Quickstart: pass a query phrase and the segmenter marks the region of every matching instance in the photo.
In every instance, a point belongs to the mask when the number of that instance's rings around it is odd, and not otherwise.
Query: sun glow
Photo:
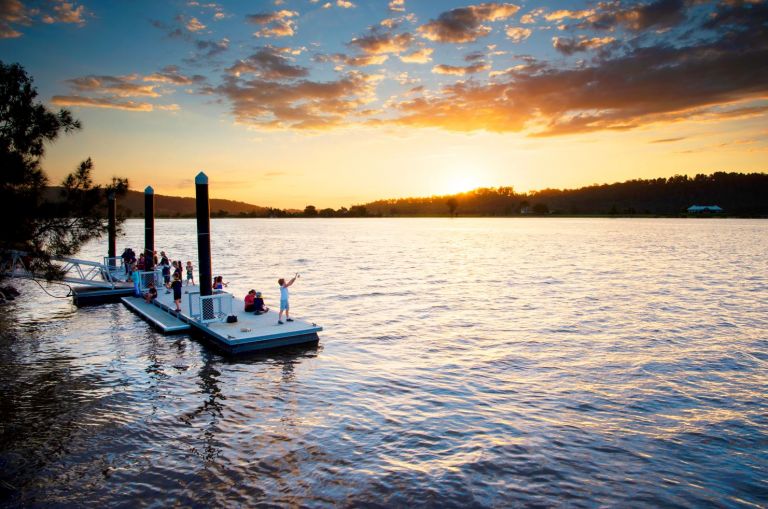
[[[439,194],[456,194],[470,191],[482,186],[479,178],[470,174],[463,173],[450,175],[443,179],[440,186]]]

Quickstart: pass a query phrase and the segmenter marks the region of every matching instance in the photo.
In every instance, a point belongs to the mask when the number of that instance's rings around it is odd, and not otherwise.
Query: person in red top
[[[244,311],[249,312],[255,311],[255,303],[256,291],[252,289],[247,294],[244,299],[245,306]]]

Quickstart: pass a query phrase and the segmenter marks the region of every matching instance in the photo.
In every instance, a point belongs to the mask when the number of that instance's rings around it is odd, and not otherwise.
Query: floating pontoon
[[[159,285],[158,298],[151,305],[137,297],[126,297],[121,300],[127,306],[162,332],[167,334],[192,331],[200,333],[214,342],[216,346],[230,353],[238,353],[276,348],[292,345],[317,342],[319,338],[317,334],[323,328],[313,323],[298,319],[281,325],[277,323],[278,313],[272,311],[259,315],[244,311],[244,302],[227,292],[215,293],[208,296],[200,296],[199,287],[191,285],[184,287],[180,313],[176,313],[172,295]],[[152,273],[141,273],[141,280],[146,281],[150,278],[157,279]],[[227,323],[228,316],[237,316],[237,323]]]

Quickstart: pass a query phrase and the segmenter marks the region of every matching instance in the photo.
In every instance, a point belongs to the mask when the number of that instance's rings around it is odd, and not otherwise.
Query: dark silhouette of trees
[[[717,172],[709,175],[700,174],[693,177],[678,175],[666,179],[632,180],[620,183],[596,185],[571,190],[550,189],[518,194],[511,187],[481,188],[468,192],[454,195],[380,200],[366,204],[369,215],[400,216],[440,216],[453,213],[452,202],[461,210],[463,216],[495,216],[532,213],[539,214],[626,215],[642,214],[651,215],[684,215],[690,205],[720,205],[728,215],[741,216],[768,216],[768,173],[735,173]]]
[[[449,214],[452,216],[456,215],[456,211],[458,207],[458,201],[455,197],[451,197],[446,200],[446,204],[449,210]]]
[[[318,211],[314,205],[307,205],[304,210],[303,215],[307,217],[315,217],[318,215]]]
[[[355,205],[351,206],[348,212],[348,215],[354,217],[365,217],[369,215],[369,213],[366,206],[362,205]]]
[[[46,145],[56,140],[61,133],[69,134],[80,129],[81,125],[68,110],[50,111],[41,103],[36,101],[37,93],[31,78],[19,64],[6,65],[0,60],[0,215],[4,220],[3,233],[0,239],[0,251],[21,250],[30,253],[32,267],[52,278],[57,276],[57,270],[50,257],[73,255],[84,243],[107,233],[107,225],[104,219],[105,203],[105,191],[114,191],[120,194],[127,190],[127,180],[115,178],[107,188],[94,185],[91,175],[93,164],[90,158],[82,162],[75,171],[66,177],[57,192],[51,193],[47,188],[49,180],[41,167]]]

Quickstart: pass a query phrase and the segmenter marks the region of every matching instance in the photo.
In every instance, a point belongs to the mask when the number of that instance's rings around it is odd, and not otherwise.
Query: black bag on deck
[[[238,320],[237,316],[235,315],[228,315],[226,321],[228,323],[236,323]]]

